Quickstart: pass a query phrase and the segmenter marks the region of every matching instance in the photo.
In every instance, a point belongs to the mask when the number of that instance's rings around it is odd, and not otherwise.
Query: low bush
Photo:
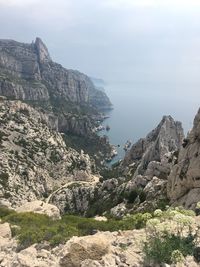
[[[57,220],[53,221],[52,219],[45,215],[32,213],[28,212],[24,213],[18,213],[9,210],[5,208],[0,208],[0,216],[3,222],[8,222],[12,225],[17,225],[17,229],[15,226],[13,233],[19,240],[20,248],[24,248],[29,246],[35,243],[39,243],[43,241],[47,241],[53,246],[63,243],[73,236],[81,236],[93,234],[97,231],[107,231],[130,230],[136,228],[140,228],[145,226],[147,220],[151,215],[147,216],[147,214],[138,214],[126,217],[122,220],[108,219],[108,221],[97,221],[92,218],[88,218],[75,216],[71,215],[64,215],[61,220]]]
[[[8,222],[12,225],[16,225],[20,227],[14,231],[19,241],[20,247],[23,248],[27,247],[35,243],[39,243],[43,241],[49,241],[51,245],[55,245],[66,242],[70,238],[73,236],[78,235],[78,229],[70,224],[65,223],[61,220],[54,221],[45,215],[32,213],[26,213],[6,212],[6,210],[3,210],[4,214],[1,213],[1,217],[3,222]]]
[[[156,263],[165,263],[169,264],[173,263],[174,253],[175,255],[174,251],[178,250],[185,257],[188,255],[192,255],[195,247],[195,236],[193,235],[189,235],[185,237],[183,236],[172,234],[171,234],[167,232],[161,235],[153,236],[151,236],[145,244],[144,247],[144,251],[146,258],[147,261],[152,261]]]
[[[143,250],[145,257],[145,261],[149,264],[153,262],[155,264],[165,263],[170,264],[179,262],[183,261],[181,260],[188,255],[193,255],[196,246],[196,242],[198,237],[198,230],[192,232],[192,225],[194,222],[194,212],[179,207],[177,208],[170,208],[165,211],[158,209],[154,211],[154,218],[150,219],[147,223],[146,232],[146,241],[144,244]]]
[[[9,209],[5,207],[0,207],[0,219],[2,219],[2,218],[14,213],[16,214],[14,210]]]
[[[0,173],[0,184],[4,187],[6,187],[8,185],[8,181],[9,177],[8,173],[2,172],[4,173]]]

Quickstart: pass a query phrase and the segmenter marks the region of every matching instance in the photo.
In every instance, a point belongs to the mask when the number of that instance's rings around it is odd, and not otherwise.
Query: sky
[[[0,0],[0,39],[10,39],[30,43],[38,36],[45,42],[54,61],[61,63],[64,67],[81,71],[91,76],[101,78],[109,82],[149,82],[156,81],[162,83],[200,83],[199,75],[200,69],[200,0],[55,0]]]

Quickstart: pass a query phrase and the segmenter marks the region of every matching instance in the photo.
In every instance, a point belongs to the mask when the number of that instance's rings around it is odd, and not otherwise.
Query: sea
[[[181,121],[186,135],[192,127],[194,118],[200,106],[200,84],[187,83],[180,83],[171,82],[173,83],[153,82],[122,82],[119,81],[115,82],[111,82],[104,85],[105,90],[113,105],[113,109],[104,113],[109,117],[102,123],[106,128],[107,124],[110,128],[109,132],[105,130],[99,132],[99,135],[107,135],[111,144],[115,145],[118,152],[118,155],[113,159],[112,164],[123,158],[125,154],[124,147],[125,143],[129,140],[134,143],[140,138],[144,137],[153,129],[158,125],[164,115],[171,115],[176,120]]]

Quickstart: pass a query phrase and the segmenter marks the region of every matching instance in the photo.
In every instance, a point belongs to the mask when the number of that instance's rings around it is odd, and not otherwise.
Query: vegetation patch
[[[143,251],[145,256],[145,260],[147,264],[158,264],[165,263],[170,264],[175,263],[182,262],[185,257],[194,253],[199,236],[198,229],[195,232],[191,225],[194,223],[194,212],[189,210],[185,210],[181,208],[176,208],[174,209],[170,208],[166,211],[156,210],[154,212],[154,218],[150,219],[147,223],[146,232],[146,241],[144,244]]]
[[[47,216],[39,214],[31,213],[16,213],[15,211],[9,210],[5,208],[0,208],[0,217],[2,220],[2,222],[8,222],[12,225],[16,225],[20,227],[13,227],[12,234],[17,237],[21,249],[29,246],[32,244],[47,241],[53,246],[63,243],[73,236],[82,236],[92,234],[94,234],[97,230],[102,231],[107,231],[130,230],[136,228],[141,228],[145,226],[147,221],[149,217],[144,214],[139,214],[126,217],[122,220],[107,219],[109,221],[97,221],[92,218],[87,218],[69,215],[64,215],[61,220],[53,220]]]
[[[8,173],[2,172],[4,173],[0,173],[0,183],[3,187],[7,187],[8,183],[9,176]]]

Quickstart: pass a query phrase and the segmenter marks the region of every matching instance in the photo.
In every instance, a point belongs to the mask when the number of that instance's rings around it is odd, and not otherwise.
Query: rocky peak
[[[39,61],[40,63],[46,61],[51,61],[51,58],[49,53],[47,47],[39,37],[37,37],[34,44],[39,58]]]
[[[170,116],[163,116],[161,121],[156,128],[151,131],[146,137],[141,139],[134,144],[131,149],[127,153],[124,160],[125,165],[131,164],[134,162],[139,162],[139,166],[138,166],[136,174],[144,174],[148,167],[148,164],[152,161],[164,162],[168,160],[168,155],[173,152],[179,149],[182,143],[184,136],[182,127],[181,123],[176,121]]]

